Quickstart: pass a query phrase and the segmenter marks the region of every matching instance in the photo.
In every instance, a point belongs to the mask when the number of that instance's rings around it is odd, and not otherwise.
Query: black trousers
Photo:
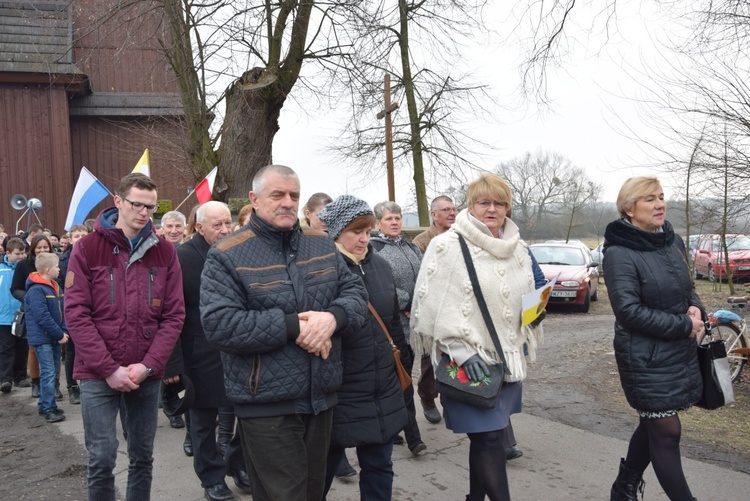
[[[75,346],[71,337],[65,345],[66,349],[64,360],[67,386],[68,389],[79,384],[74,378],[73,373],[75,361]]]
[[[218,413],[218,408],[191,408],[189,412],[190,418],[190,436],[194,451],[193,464],[195,472],[204,488],[223,482],[230,469],[241,471],[246,471],[239,434],[237,430],[227,448],[225,457],[220,456],[216,443],[216,421]]]
[[[259,418],[238,418],[248,475],[251,479],[254,501],[282,500],[287,501],[321,500],[324,494],[327,458],[331,435],[333,416],[333,410],[329,409],[317,415],[301,414]]]
[[[29,348],[26,338],[19,338],[11,334],[11,325],[0,325],[0,382],[18,382],[27,378],[27,361]]]
[[[405,439],[409,448],[412,449],[422,442],[421,435],[417,422],[414,398],[415,391],[413,385],[410,385],[403,393],[408,419],[407,425],[404,429]],[[414,362],[414,357],[412,351],[410,361],[408,359],[405,365],[406,371],[411,374]]]
[[[421,356],[421,373],[418,382],[417,391],[420,398],[430,401],[435,400],[438,396],[432,363],[429,355]]]

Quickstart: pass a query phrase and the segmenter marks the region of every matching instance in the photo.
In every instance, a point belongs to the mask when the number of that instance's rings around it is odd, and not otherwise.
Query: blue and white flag
[[[64,229],[68,232],[71,227],[77,224],[83,224],[91,210],[111,193],[86,167],[82,167],[71,201]]]

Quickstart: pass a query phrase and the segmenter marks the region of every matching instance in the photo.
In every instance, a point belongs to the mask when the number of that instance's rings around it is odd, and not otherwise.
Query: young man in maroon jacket
[[[159,388],[165,365],[182,328],[185,314],[181,270],[173,245],[155,235],[150,215],[157,209],[156,184],[143,174],[130,174],[122,179],[114,207],[103,211],[96,220],[95,231],[81,239],[73,248],[66,276],[65,315],[72,320],[68,326],[76,346],[74,377],[80,381],[82,412],[86,446],[89,453],[88,472],[88,499],[115,501],[113,470],[117,455],[116,420],[121,397],[126,408],[129,467],[126,500],[140,501],[150,499],[154,438],[157,424]]]

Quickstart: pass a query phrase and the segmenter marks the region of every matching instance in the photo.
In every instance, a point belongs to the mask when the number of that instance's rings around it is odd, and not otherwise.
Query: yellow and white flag
[[[131,173],[141,173],[145,175],[150,177],[150,167],[149,154],[148,149],[145,149],[144,152]]]

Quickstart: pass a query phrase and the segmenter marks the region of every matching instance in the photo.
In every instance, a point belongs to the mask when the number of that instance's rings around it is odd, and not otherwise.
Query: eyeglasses
[[[455,207],[451,208],[450,207],[446,207],[446,208],[437,209],[437,211],[442,212],[446,214],[453,213],[457,212],[456,211]]]
[[[506,207],[509,205],[505,202],[494,201],[488,200],[482,200],[474,203],[476,205],[483,209],[487,209],[491,206],[493,206],[498,209],[502,207]]]
[[[133,210],[140,213],[145,207],[148,213],[152,213],[159,209],[159,205],[157,204],[152,205],[148,204],[144,204],[140,202],[134,202],[128,199],[123,197],[124,200],[131,204]]]

